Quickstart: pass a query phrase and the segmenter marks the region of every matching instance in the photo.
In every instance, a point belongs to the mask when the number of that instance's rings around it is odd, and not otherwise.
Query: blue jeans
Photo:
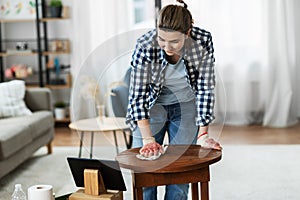
[[[151,130],[154,135],[156,142],[162,145],[166,133],[168,134],[169,144],[195,144],[197,139],[198,127],[195,125],[196,109],[194,100],[189,102],[180,103],[169,105],[154,105],[150,110],[150,119],[149,119]],[[179,184],[175,185],[167,185],[166,187],[165,200],[185,200],[188,198],[188,194],[189,184]],[[157,187],[144,187],[143,190],[143,196],[144,200],[157,200]],[[142,147],[143,145],[140,131],[138,127],[133,131],[133,147]]]

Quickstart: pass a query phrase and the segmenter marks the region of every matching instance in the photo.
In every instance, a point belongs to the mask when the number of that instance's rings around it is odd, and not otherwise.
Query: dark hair
[[[190,12],[187,8],[187,4],[182,0],[176,0],[179,2],[184,4],[183,6],[177,5],[168,5],[163,8],[162,9],[159,14],[159,16],[157,22],[157,27],[161,29],[163,29],[177,31],[187,34],[190,28],[192,28],[193,22],[192,16]]]

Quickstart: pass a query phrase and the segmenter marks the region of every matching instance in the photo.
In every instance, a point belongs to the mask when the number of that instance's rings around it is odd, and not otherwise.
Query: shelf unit
[[[53,18],[47,17],[47,4],[46,0],[35,0],[35,9],[36,13],[34,19],[0,19],[0,82],[4,82],[18,78],[5,78],[5,70],[8,66],[4,66],[4,59],[12,56],[23,57],[31,56],[36,58],[37,65],[35,68],[38,73],[31,77],[35,81],[32,83],[26,82],[26,87],[47,87],[53,90],[58,90],[69,89],[72,87],[71,82],[71,78],[70,74],[63,74],[65,80],[65,84],[52,84],[50,75],[53,75],[51,71],[47,66],[48,61],[49,63],[50,56],[57,56],[68,55],[71,53],[69,47],[65,50],[60,50],[54,51],[50,47],[49,49],[51,40],[48,36],[48,23],[54,23],[60,21],[68,20],[70,18],[68,16],[64,16],[59,18]],[[34,23],[31,25],[36,26],[32,35],[36,35],[30,41],[35,43],[36,49],[32,50],[32,52],[27,52],[17,51],[9,52],[3,47],[3,43],[7,42],[4,35],[2,39],[2,27],[9,23]],[[58,122],[69,122],[70,118],[66,118],[62,120],[55,120]],[[13,41],[16,40],[22,40],[22,38],[18,39],[8,39]]]
[[[54,55],[62,55],[66,54],[66,55],[70,54],[70,50],[62,51],[58,51],[54,52],[49,50],[48,37],[47,23],[50,22],[60,21],[69,19],[69,17],[51,18],[47,17],[47,9],[46,0],[35,0],[36,12],[35,19],[0,19],[0,82],[6,81],[5,74],[4,58],[12,56],[36,56],[37,60],[38,84],[35,86],[40,87],[48,87],[52,89],[58,89],[71,87],[70,82],[65,85],[50,85],[50,70],[46,67],[49,60],[49,56]],[[17,52],[9,53],[5,51],[2,47],[3,42],[2,35],[2,26],[7,23],[35,23],[36,27],[36,50],[29,52],[21,52],[23,51]],[[43,37],[41,36],[43,32]]]

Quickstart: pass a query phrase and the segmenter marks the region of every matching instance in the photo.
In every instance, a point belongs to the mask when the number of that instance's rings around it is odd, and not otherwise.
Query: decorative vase
[[[102,119],[105,117],[105,105],[97,105],[97,110],[98,114],[97,112],[99,118]]]

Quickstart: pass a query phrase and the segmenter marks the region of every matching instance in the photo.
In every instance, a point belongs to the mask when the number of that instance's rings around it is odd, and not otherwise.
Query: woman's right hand
[[[154,156],[152,155],[158,156],[159,153],[163,154],[164,152],[164,151],[161,145],[156,142],[152,142],[150,143],[144,144],[142,148],[139,151],[140,154],[145,157],[149,157]]]

